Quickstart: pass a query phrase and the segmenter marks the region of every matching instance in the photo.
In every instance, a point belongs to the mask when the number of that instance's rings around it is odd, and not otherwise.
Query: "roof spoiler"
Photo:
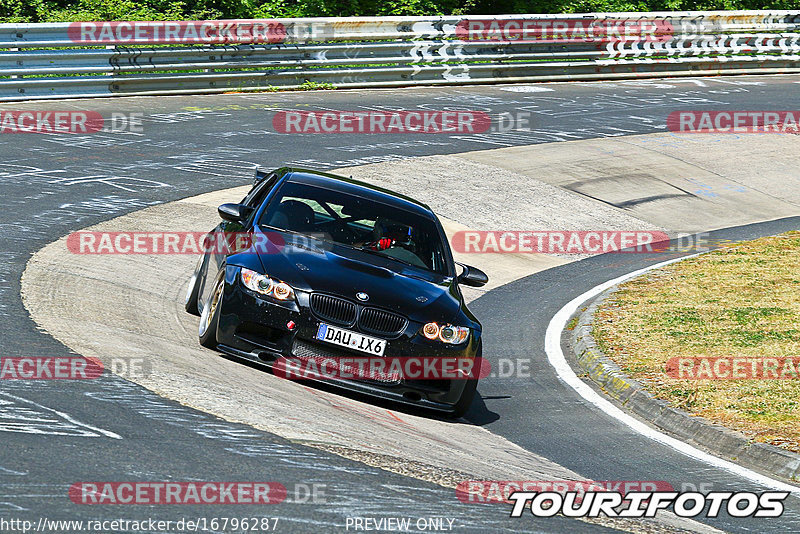
[[[255,168],[254,174],[253,185],[257,184],[269,176],[270,172],[261,168],[258,164]]]

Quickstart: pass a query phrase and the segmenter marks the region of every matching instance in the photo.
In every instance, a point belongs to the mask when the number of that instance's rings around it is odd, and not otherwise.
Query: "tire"
[[[453,407],[452,411],[448,415],[449,418],[457,419],[463,417],[469,409],[474,399],[477,390],[478,380],[477,378],[473,379],[467,380],[463,391],[459,399]],[[476,357],[482,357],[482,344],[479,343],[476,353]]]
[[[448,417],[455,419],[463,417],[469,409],[476,394],[478,379],[471,379],[466,381],[465,387],[458,401],[454,406],[452,411],[448,413]]]
[[[218,343],[216,336],[217,329],[222,302],[224,286],[224,278],[220,278],[217,282],[208,301],[204,307],[201,315],[199,329],[198,328],[199,342],[205,348],[216,349]]]
[[[201,315],[199,311],[199,303],[198,299],[199,295],[199,288],[198,279],[205,262],[205,255],[198,262],[188,285],[184,303],[185,311],[190,314],[197,316]]]
[[[199,311],[198,302],[199,285],[198,282],[198,274],[194,273],[190,279],[185,298],[184,308],[187,313],[197,316],[201,315]]]

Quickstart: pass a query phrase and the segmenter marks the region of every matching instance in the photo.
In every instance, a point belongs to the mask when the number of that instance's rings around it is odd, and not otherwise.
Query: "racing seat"
[[[296,232],[307,232],[312,230],[314,225],[315,215],[314,210],[306,203],[296,200],[284,200],[278,207],[270,219],[268,225]]]

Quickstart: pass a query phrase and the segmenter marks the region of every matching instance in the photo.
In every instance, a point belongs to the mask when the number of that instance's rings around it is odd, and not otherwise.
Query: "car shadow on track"
[[[478,426],[482,426],[497,421],[500,417],[500,415],[488,409],[484,400],[491,400],[506,399],[511,397],[506,395],[500,396],[482,396],[479,390],[472,404],[464,417],[464,419],[473,424]]]

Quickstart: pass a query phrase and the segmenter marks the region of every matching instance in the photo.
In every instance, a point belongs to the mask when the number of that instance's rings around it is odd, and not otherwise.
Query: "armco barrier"
[[[34,24],[0,24],[0,101],[77,97],[226,92],[298,87],[308,82],[329,83],[339,87],[361,87],[612,79],[637,77],[800,72],[800,11],[732,11],[724,12],[681,12],[443,17],[378,17],[211,21],[92,22]]]

